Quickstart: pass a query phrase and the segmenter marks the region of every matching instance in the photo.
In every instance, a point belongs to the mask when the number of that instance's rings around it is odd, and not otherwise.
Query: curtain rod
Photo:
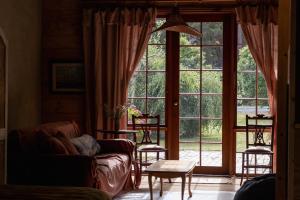
[[[267,4],[271,5],[278,6],[278,0],[155,0],[157,1],[145,0],[81,0],[81,3],[85,6],[97,6],[101,5],[110,6],[127,6],[131,7],[131,6],[135,7],[139,6],[144,7],[154,6],[160,8],[172,7],[176,6],[183,7],[193,7],[195,6],[201,8],[203,7],[206,8],[212,7],[217,8],[225,7],[223,8],[234,8],[238,6],[245,5],[255,6],[259,4]]]

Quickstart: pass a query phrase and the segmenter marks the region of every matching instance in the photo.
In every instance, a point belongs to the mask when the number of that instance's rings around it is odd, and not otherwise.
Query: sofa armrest
[[[105,140],[100,140],[96,141],[100,144],[101,149],[101,153],[125,153],[131,156],[132,157],[135,146],[135,144],[133,141],[126,139],[103,139]]]
[[[92,187],[95,182],[95,169],[96,163],[93,157],[80,155],[20,155],[14,158],[20,164],[20,169],[15,169],[20,172],[16,174],[22,174],[22,178],[20,177],[11,177],[15,184],[23,184],[44,185],[77,186],[81,186]]]

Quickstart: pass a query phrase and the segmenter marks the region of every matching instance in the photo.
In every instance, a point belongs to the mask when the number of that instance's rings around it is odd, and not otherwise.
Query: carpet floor
[[[239,179],[219,177],[196,177],[198,176],[192,178],[191,191],[192,189],[192,196],[193,197],[189,198],[188,193],[188,185],[185,186],[184,200],[229,200],[233,200],[236,191],[239,187]],[[181,200],[181,178],[175,178],[177,179],[172,179],[172,183],[169,183],[167,179],[164,179],[163,190],[163,194],[160,198],[159,193],[160,184],[158,179],[153,181],[153,200]],[[149,192],[147,176],[143,176],[141,185],[139,189],[128,192],[120,195],[114,198],[114,200],[150,200],[150,192]]]
[[[235,192],[223,191],[204,191],[206,190],[201,191],[197,190],[198,191],[192,191],[192,197],[189,198],[188,193],[188,191],[185,191],[184,198],[186,200],[186,199],[191,200],[233,200]],[[149,191],[141,191],[135,190],[122,195],[118,197],[114,198],[114,200],[148,200],[150,199],[150,195]],[[165,191],[164,191],[162,196],[160,198],[159,194],[159,190],[154,190],[153,193],[153,199],[156,200],[181,200],[181,192]]]

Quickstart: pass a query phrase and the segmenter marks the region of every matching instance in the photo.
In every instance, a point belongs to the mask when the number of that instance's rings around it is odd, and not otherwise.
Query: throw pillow
[[[79,155],[79,153],[76,148],[70,140],[70,139],[65,136],[65,134],[59,131],[58,131],[56,135],[55,136],[58,140],[62,142],[62,143],[65,147],[70,155]]]
[[[71,141],[75,146],[81,155],[93,156],[100,151],[100,146],[96,140],[90,135],[86,134],[85,134],[80,137],[74,138],[71,139]]]
[[[58,139],[48,134],[42,130],[39,130],[36,134],[36,135],[38,142],[38,149],[39,153],[46,154],[62,154],[66,155],[69,154],[68,150],[67,150],[62,142]]]

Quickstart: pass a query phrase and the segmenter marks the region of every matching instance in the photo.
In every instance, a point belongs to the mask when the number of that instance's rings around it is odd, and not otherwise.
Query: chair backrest
[[[140,116],[136,116],[132,115],[132,125],[134,130],[140,130],[142,133],[142,138],[141,142],[138,142],[137,140],[137,144],[155,144],[159,145],[160,143],[160,115],[156,115],[154,116],[147,114],[143,114]],[[154,142],[151,138],[152,133],[156,134],[156,139]]]
[[[262,114],[257,114],[259,115],[253,116],[246,115],[246,147],[248,148],[252,146],[259,146],[266,147],[272,150],[273,150],[273,146],[274,128],[274,117],[272,116],[266,116]]]

